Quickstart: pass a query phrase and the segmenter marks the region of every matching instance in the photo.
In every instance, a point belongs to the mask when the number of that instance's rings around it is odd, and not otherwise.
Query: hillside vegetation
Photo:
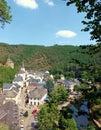
[[[48,69],[58,66],[64,67],[62,66],[67,65],[71,65],[69,64],[73,63],[80,64],[78,63],[86,64],[90,64],[94,62],[94,59],[92,59],[90,54],[88,53],[89,51],[89,47],[83,47],[64,45],[66,46],[57,46],[59,45],[47,47],[43,46],[29,45],[10,45],[2,43],[0,43],[0,63],[5,64],[6,61],[9,56],[12,59],[16,65],[20,65],[23,60],[25,62],[25,66],[29,68],[36,69]],[[96,60],[96,57],[95,58]]]
[[[67,76],[66,72],[69,71],[75,72],[75,74],[77,77],[81,75],[81,71],[85,71],[84,70],[88,71],[90,75],[95,74],[95,75],[98,80],[98,76],[100,79],[101,73],[100,75],[101,68],[100,70],[101,60],[101,53],[100,51],[101,47],[100,43],[99,45],[78,46],[64,45],[65,46],[56,45],[47,47],[43,46],[31,45],[11,45],[3,43],[0,43],[0,62],[3,66],[4,65],[8,57],[10,57],[12,59],[16,66],[21,66],[22,62],[24,61],[24,62],[26,69],[41,70],[49,70],[54,74],[59,73],[59,74],[63,73]]]

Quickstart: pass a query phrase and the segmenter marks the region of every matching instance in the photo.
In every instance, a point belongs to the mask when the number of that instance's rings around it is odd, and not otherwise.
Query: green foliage
[[[99,98],[98,97],[95,101],[96,106],[97,105],[100,105],[101,103],[101,99]]]
[[[43,105],[39,113],[38,114],[38,118],[39,126],[40,126],[39,130],[51,130],[55,127],[54,126],[58,120],[59,116],[59,111],[56,105],[54,104],[47,104]]]
[[[6,1],[7,0],[0,0],[0,19],[1,27],[4,27],[5,23],[10,23],[11,22],[11,18],[12,18],[10,10],[10,5],[9,7]]]
[[[75,121],[72,117],[72,115],[73,111],[67,107],[63,107],[61,111],[60,109],[60,113],[59,124],[59,128],[62,130],[77,130],[77,126]]]
[[[63,102],[67,101],[67,99],[69,95],[65,87],[63,86],[58,86],[56,89],[51,92],[50,97],[50,102],[57,104],[57,105]]]
[[[82,78],[86,80],[88,80],[88,75],[87,71],[83,71],[81,75]]]
[[[67,3],[68,7],[70,4],[75,4],[76,8],[77,6],[77,11],[78,13],[85,12],[86,16],[85,17],[86,21],[82,21],[83,24],[86,25],[85,29],[82,30],[85,31],[90,31],[91,39],[92,40],[94,40],[95,38],[96,42],[101,43],[101,34],[100,36],[101,32],[101,22],[100,24],[101,20],[101,10],[100,12],[101,6],[101,1],[97,0],[84,0],[86,1],[82,0],[69,0]]]
[[[75,85],[74,88],[75,91],[79,91],[80,90],[80,86],[79,85]]]
[[[87,72],[86,79],[87,77],[88,81],[93,81],[93,82],[97,81],[97,82],[101,81],[101,71],[100,67],[101,61],[101,48],[100,44],[96,45],[78,46],[53,46],[49,47],[30,45],[11,45],[0,43],[0,62],[1,64],[5,64],[6,60],[7,60],[8,56],[14,61],[15,65],[20,66],[23,60],[26,68],[26,69],[41,70],[49,70],[51,74],[53,74],[55,78],[55,80],[59,79],[61,74],[63,74],[64,75],[66,79],[75,78],[81,78],[84,72]]]
[[[0,66],[0,87],[2,87],[3,83],[11,83],[14,78],[14,77],[18,70],[18,67],[16,67],[13,69],[9,67],[4,66],[6,67],[2,66]]]
[[[60,118],[59,125],[61,130],[78,130],[76,124],[75,120],[72,118],[65,119],[63,116]]]
[[[24,114],[25,117],[28,117],[28,112],[27,110]]]
[[[51,79],[47,79],[45,87],[46,88],[47,88],[49,96],[51,92],[54,88],[54,84],[52,80]]]
[[[60,75],[57,73],[55,74],[54,75],[54,80],[56,81],[60,79]]]
[[[67,107],[63,107],[61,111],[60,109],[60,113],[65,119],[72,118],[73,109],[72,111],[71,109]]]
[[[87,127],[87,130],[96,130],[94,126],[91,125]]]

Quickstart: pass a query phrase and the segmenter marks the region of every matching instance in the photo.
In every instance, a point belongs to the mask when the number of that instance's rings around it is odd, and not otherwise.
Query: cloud
[[[35,9],[39,8],[38,7],[38,5],[36,1],[36,0],[14,0],[15,3],[26,8]]]
[[[57,32],[56,35],[56,36],[60,37],[69,38],[76,36],[76,33],[69,30],[61,30]]]
[[[50,6],[54,6],[54,2],[50,0],[43,0],[44,2],[45,3],[49,5]]]

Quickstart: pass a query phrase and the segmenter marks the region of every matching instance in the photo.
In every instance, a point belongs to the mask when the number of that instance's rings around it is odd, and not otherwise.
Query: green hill
[[[0,43],[0,62],[1,64],[5,64],[6,61],[9,56],[12,59],[16,66],[20,66],[23,61],[25,61],[24,62],[26,69],[41,70],[51,70],[51,72],[59,73],[67,71],[74,71],[78,72],[75,74],[79,75],[80,71],[85,70],[89,71],[92,76],[92,73],[95,73],[95,71],[99,71],[100,70],[101,60],[101,53],[100,48],[101,50],[101,46],[100,44],[98,45],[79,46],[63,45],[65,46],[56,45],[47,47],[43,46],[31,45],[11,45],[3,43]]]
[[[27,68],[36,69],[40,69],[45,70],[43,69],[48,69],[48,70],[54,67],[67,65],[73,63],[79,64],[79,62],[82,63],[87,64],[92,62],[91,56],[86,52],[88,52],[88,48],[82,49],[81,47],[73,46],[53,46],[47,47],[43,46],[29,45],[11,45],[0,43],[0,63],[5,64],[6,61],[9,56],[12,59],[16,65],[21,65],[21,62],[24,61]]]

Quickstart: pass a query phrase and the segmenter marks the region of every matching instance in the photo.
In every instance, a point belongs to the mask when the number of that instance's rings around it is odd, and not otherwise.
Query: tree
[[[77,127],[75,120],[72,118],[68,119],[70,118],[66,119],[62,116],[60,119],[59,124],[60,129],[63,130],[78,130]]]
[[[27,110],[24,114],[25,117],[28,117],[28,112]]]
[[[101,43],[101,1],[99,0],[70,0],[67,2],[67,6],[72,5],[70,4],[75,4],[76,8],[77,6],[77,11],[78,13],[85,12],[86,14],[85,18],[86,20],[87,21],[82,21],[83,24],[87,26],[83,29],[81,30],[84,31],[90,31],[91,39],[92,40],[94,40],[95,38],[96,42]]]
[[[57,104],[57,105],[65,101],[67,101],[68,95],[68,93],[65,87],[63,86],[57,86],[57,88],[51,92],[50,97],[50,102]]]
[[[67,107],[63,107],[60,111],[60,116],[59,121],[58,125],[59,123],[59,128],[62,130],[77,130],[77,126],[76,122],[73,118],[72,116],[73,110],[71,110],[71,109]]]
[[[95,127],[91,125],[87,127],[87,130],[95,130]]]
[[[81,76],[84,80],[88,80],[88,72],[87,71],[83,71],[81,75]]]
[[[59,115],[59,111],[56,105],[52,103],[51,104],[47,104],[43,105],[41,109],[38,114],[39,129],[40,130],[53,130],[54,126],[55,126],[57,121],[58,121]]]
[[[49,96],[51,92],[54,88],[54,84],[52,80],[50,79],[49,78],[46,82],[45,88],[47,88],[48,92]]]
[[[10,6],[7,4],[6,0],[0,0],[0,19],[1,27],[3,28],[5,24],[6,23],[10,23],[12,18],[10,10]]]

